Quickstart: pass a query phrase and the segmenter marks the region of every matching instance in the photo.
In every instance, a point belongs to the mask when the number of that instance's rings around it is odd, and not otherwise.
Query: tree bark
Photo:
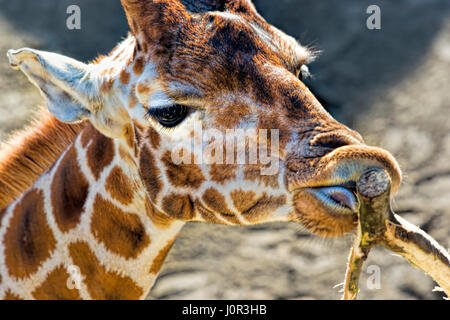
[[[380,245],[403,256],[414,266],[422,270],[433,278],[448,296],[450,295],[450,256],[447,251],[425,232],[394,213],[390,205],[390,192],[391,182],[387,173],[383,169],[374,168],[366,171],[362,174],[357,184],[357,195],[359,202],[359,209],[358,216],[359,220],[356,237],[350,252],[345,279],[343,300],[355,300],[359,291],[358,283],[363,264],[367,258],[371,248],[375,246]]]

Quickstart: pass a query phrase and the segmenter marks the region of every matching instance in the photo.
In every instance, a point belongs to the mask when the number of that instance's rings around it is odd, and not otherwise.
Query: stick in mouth
[[[356,238],[351,249],[345,279],[343,300],[355,300],[359,291],[358,284],[363,264],[367,258],[371,248],[375,246],[380,245],[403,256],[410,263],[431,276],[448,296],[450,295],[450,256],[447,251],[425,232],[394,213],[390,205],[390,196],[391,180],[384,169],[374,168],[366,171],[362,174],[357,184],[357,195],[359,203],[359,211],[358,216],[359,220]]]

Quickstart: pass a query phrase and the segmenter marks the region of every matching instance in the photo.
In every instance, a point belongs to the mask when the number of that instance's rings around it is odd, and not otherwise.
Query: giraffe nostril
[[[346,141],[342,140],[329,140],[325,141],[321,141],[320,143],[314,145],[322,148],[331,149],[336,149],[340,147],[348,145],[348,144]]]
[[[320,134],[316,136],[310,140],[310,146],[313,148],[318,148],[322,150],[327,153],[344,146],[355,144],[355,141],[346,135],[339,133],[323,133],[325,134]]]

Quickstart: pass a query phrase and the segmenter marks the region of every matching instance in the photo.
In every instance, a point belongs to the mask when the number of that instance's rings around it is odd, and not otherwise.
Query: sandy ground
[[[254,0],[260,12],[271,22],[304,42],[324,52],[310,68],[315,77],[307,83],[335,117],[360,132],[369,144],[385,147],[396,156],[405,174],[405,181],[394,201],[396,211],[425,230],[446,247],[450,247],[450,68],[450,2],[446,0],[367,1],[363,0],[297,0]],[[185,228],[176,243],[149,298],[160,299],[334,299],[340,298],[339,287],[333,287],[342,282],[351,236],[328,241],[311,235],[295,224],[272,224],[250,227],[230,227],[191,223]],[[39,94],[21,74],[10,69],[4,56],[7,49],[26,46],[58,52],[86,61],[112,48],[127,32],[126,23],[118,1],[98,0],[43,0],[39,1],[19,0],[12,1],[0,0],[0,87],[2,94],[0,101],[0,140],[4,140],[12,130],[22,127],[41,101]],[[361,280],[361,299],[440,299],[443,295],[432,291],[435,285],[429,278],[398,257],[382,249],[373,250],[365,266],[379,266],[382,287],[375,289],[366,286],[370,274],[365,271]],[[82,31],[70,31],[65,28],[66,9],[69,4],[78,4],[82,10]],[[382,11],[382,29],[371,31],[365,27],[366,9],[369,4],[378,4]]]

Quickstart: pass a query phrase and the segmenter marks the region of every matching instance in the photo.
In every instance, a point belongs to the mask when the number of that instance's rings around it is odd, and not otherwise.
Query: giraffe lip
[[[356,188],[356,184],[353,182],[349,182],[339,185],[333,186],[317,187],[311,188],[307,188],[307,191],[314,196],[326,207],[332,210],[342,213],[358,212],[358,202],[357,198],[355,194]]]

